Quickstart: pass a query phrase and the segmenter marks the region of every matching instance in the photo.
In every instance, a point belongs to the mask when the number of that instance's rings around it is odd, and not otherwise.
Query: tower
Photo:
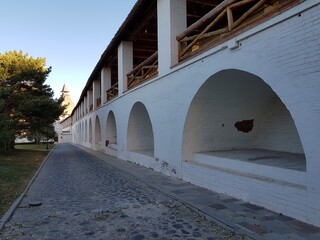
[[[60,117],[59,120],[54,123],[55,130],[56,134],[55,142],[71,142],[71,128],[70,124],[72,119],[68,117],[70,117],[75,106],[69,94],[69,90],[67,88],[65,83],[61,91],[61,97],[63,97],[63,100],[62,105],[67,107],[66,108],[64,112]]]
[[[66,108],[64,112],[60,117],[60,121],[64,120],[66,118],[71,115],[72,112],[75,106],[69,94],[70,91],[67,88],[66,84],[64,84],[62,89],[61,92],[61,96],[64,99],[62,104],[66,106]]]

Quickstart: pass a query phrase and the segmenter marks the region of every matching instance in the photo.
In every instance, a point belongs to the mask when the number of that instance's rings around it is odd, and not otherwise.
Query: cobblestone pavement
[[[130,239],[135,240],[150,239],[246,239],[240,235],[205,218],[179,202],[164,195],[137,179],[122,172],[103,161],[72,145],[58,145],[52,153],[20,204],[0,235],[1,239],[50,239],[54,240],[63,239]]]

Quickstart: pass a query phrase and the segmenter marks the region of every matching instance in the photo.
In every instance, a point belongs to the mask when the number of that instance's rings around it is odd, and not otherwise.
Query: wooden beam
[[[202,36],[204,34],[217,23],[221,20],[226,13],[227,10],[226,9],[224,10],[208,25],[194,40],[184,49],[183,50],[180,55],[181,56],[182,56],[188,51],[192,48],[192,47]]]
[[[213,1],[201,0],[187,0],[187,3],[194,3],[204,5],[210,6],[214,7],[218,5],[217,1]]]
[[[201,39],[210,37],[226,33],[229,31],[228,28],[223,28],[218,30],[217,30],[205,33],[205,35],[204,33],[200,39],[199,37],[199,41]],[[194,36],[187,37],[181,40],[181,42],[185,42],[194,40],[198,35],[194,35]]]
[[[248,17],[254,12],[262,6],[267,0],[261,0],[251,8],[245,13],[235,22],[234,23],[233,27],[236,28],[238,26]]]
[[[228,26],[229,31],[231,31],[233,26],[233,15],[231,10],[228,6],[227,8],[227,12]]]
[[[145,48],[138,46],[139,47],[134,47],[133,52],[152,52],[152,53],[156,51],[158,49],[154,48]]]
[[[175,38],[179,41],[191,33],[196,29],[200,27],[205,24],[205,23],[218,15],[222,11],[227,7],[238,0],[224,0],[224,1],[214,8],[200,19],[196,22],[187,28],[187,29]]]
[[[127,38],[130,40],[134,40],[139,33],[144,32],[144,29],[146,25],[151,26],[156,26],[156,23],[155,25],[157,14],[156,5],[154,6],[150,6],[150,8],[144,15],[137,19],[142,20],[140,21],[136,21],[136,22],[131,25],[133,25],[131,30],[132,30],[129,35],[131,35]]]
[[[148,54],[142,55],[143,54],[140,55],[136,54],[132,57],[135,59],[147,59],[150,55],[151,54],[146,55]]]
[[[138,39],[135,41],[139,42],[137,41],[141,42],[139,41],[144,42],[142,41],[149,42],[157,42],[158,41],[157,38],[152,39],[148,38],[144,38],[142,39]]]
[[[235,3],[229,6],[230,8],[231,9],[239,7],[255,1],[258,1],[256,0],[242,0],[242,1]]]
[[[139,70],[141,68],[146,65],[148,65],[156,60],[158,56],[158,52],[156,52],[147,59],[135,67],[132,71],[127,74],[127,76],[129,76],[133,74]]]
[[[201,15],[189,14],[187,14],[187,17],[199,19],[200,17],[201,19]]]

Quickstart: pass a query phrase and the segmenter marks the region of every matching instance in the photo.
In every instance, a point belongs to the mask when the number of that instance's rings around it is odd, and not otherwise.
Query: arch
[[[305,169],[305,159],[304,152],[297,129],[289,111],[274,91],[262,79],[255,75],[244,71],[233,69],[229,69],[220,71],[209,78],[200,88],[191,102],[185,122],[183,133],[182,155],[183,161],[187,161],[194,160],[195,153],[207,153],[233,151],[234,155],[241,154],[239,150],[256,151],[272,151],[271,155],[277,154],[277,159],[283,153],[288,153],[291,160],[292,154],[299,154],[299,168]],[[237,158],[240,156],[233,156]]]
[[[117,133],[116,122],[115,117],[113,111],[110,111],[107,118],[106,125],[106,141],[108,141],[108,144],[117,144]]]
[[[101,145],[101,130],[100,121],[98,116],[96,116],[95,123],[95,143],[99,145]]]
[[[135,151],[145,155],[154,156],[154,135],[152,126],[150,118],[147,110],[145,106],[140,101],[134,104],[131,110],[128,123],[127,142],[127,146],[129,151]]]
[[[92,137],[93,139],[92,132],[93,130],[92,121],[90,117],[89,122],[89,143],[92,143]]]

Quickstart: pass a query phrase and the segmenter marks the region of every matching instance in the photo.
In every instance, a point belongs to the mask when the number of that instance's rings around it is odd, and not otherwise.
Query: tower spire
[[[68,94],[69,92],[69,91],[65,83],[64,83],[63,87],[61,91],[62,94]]]

